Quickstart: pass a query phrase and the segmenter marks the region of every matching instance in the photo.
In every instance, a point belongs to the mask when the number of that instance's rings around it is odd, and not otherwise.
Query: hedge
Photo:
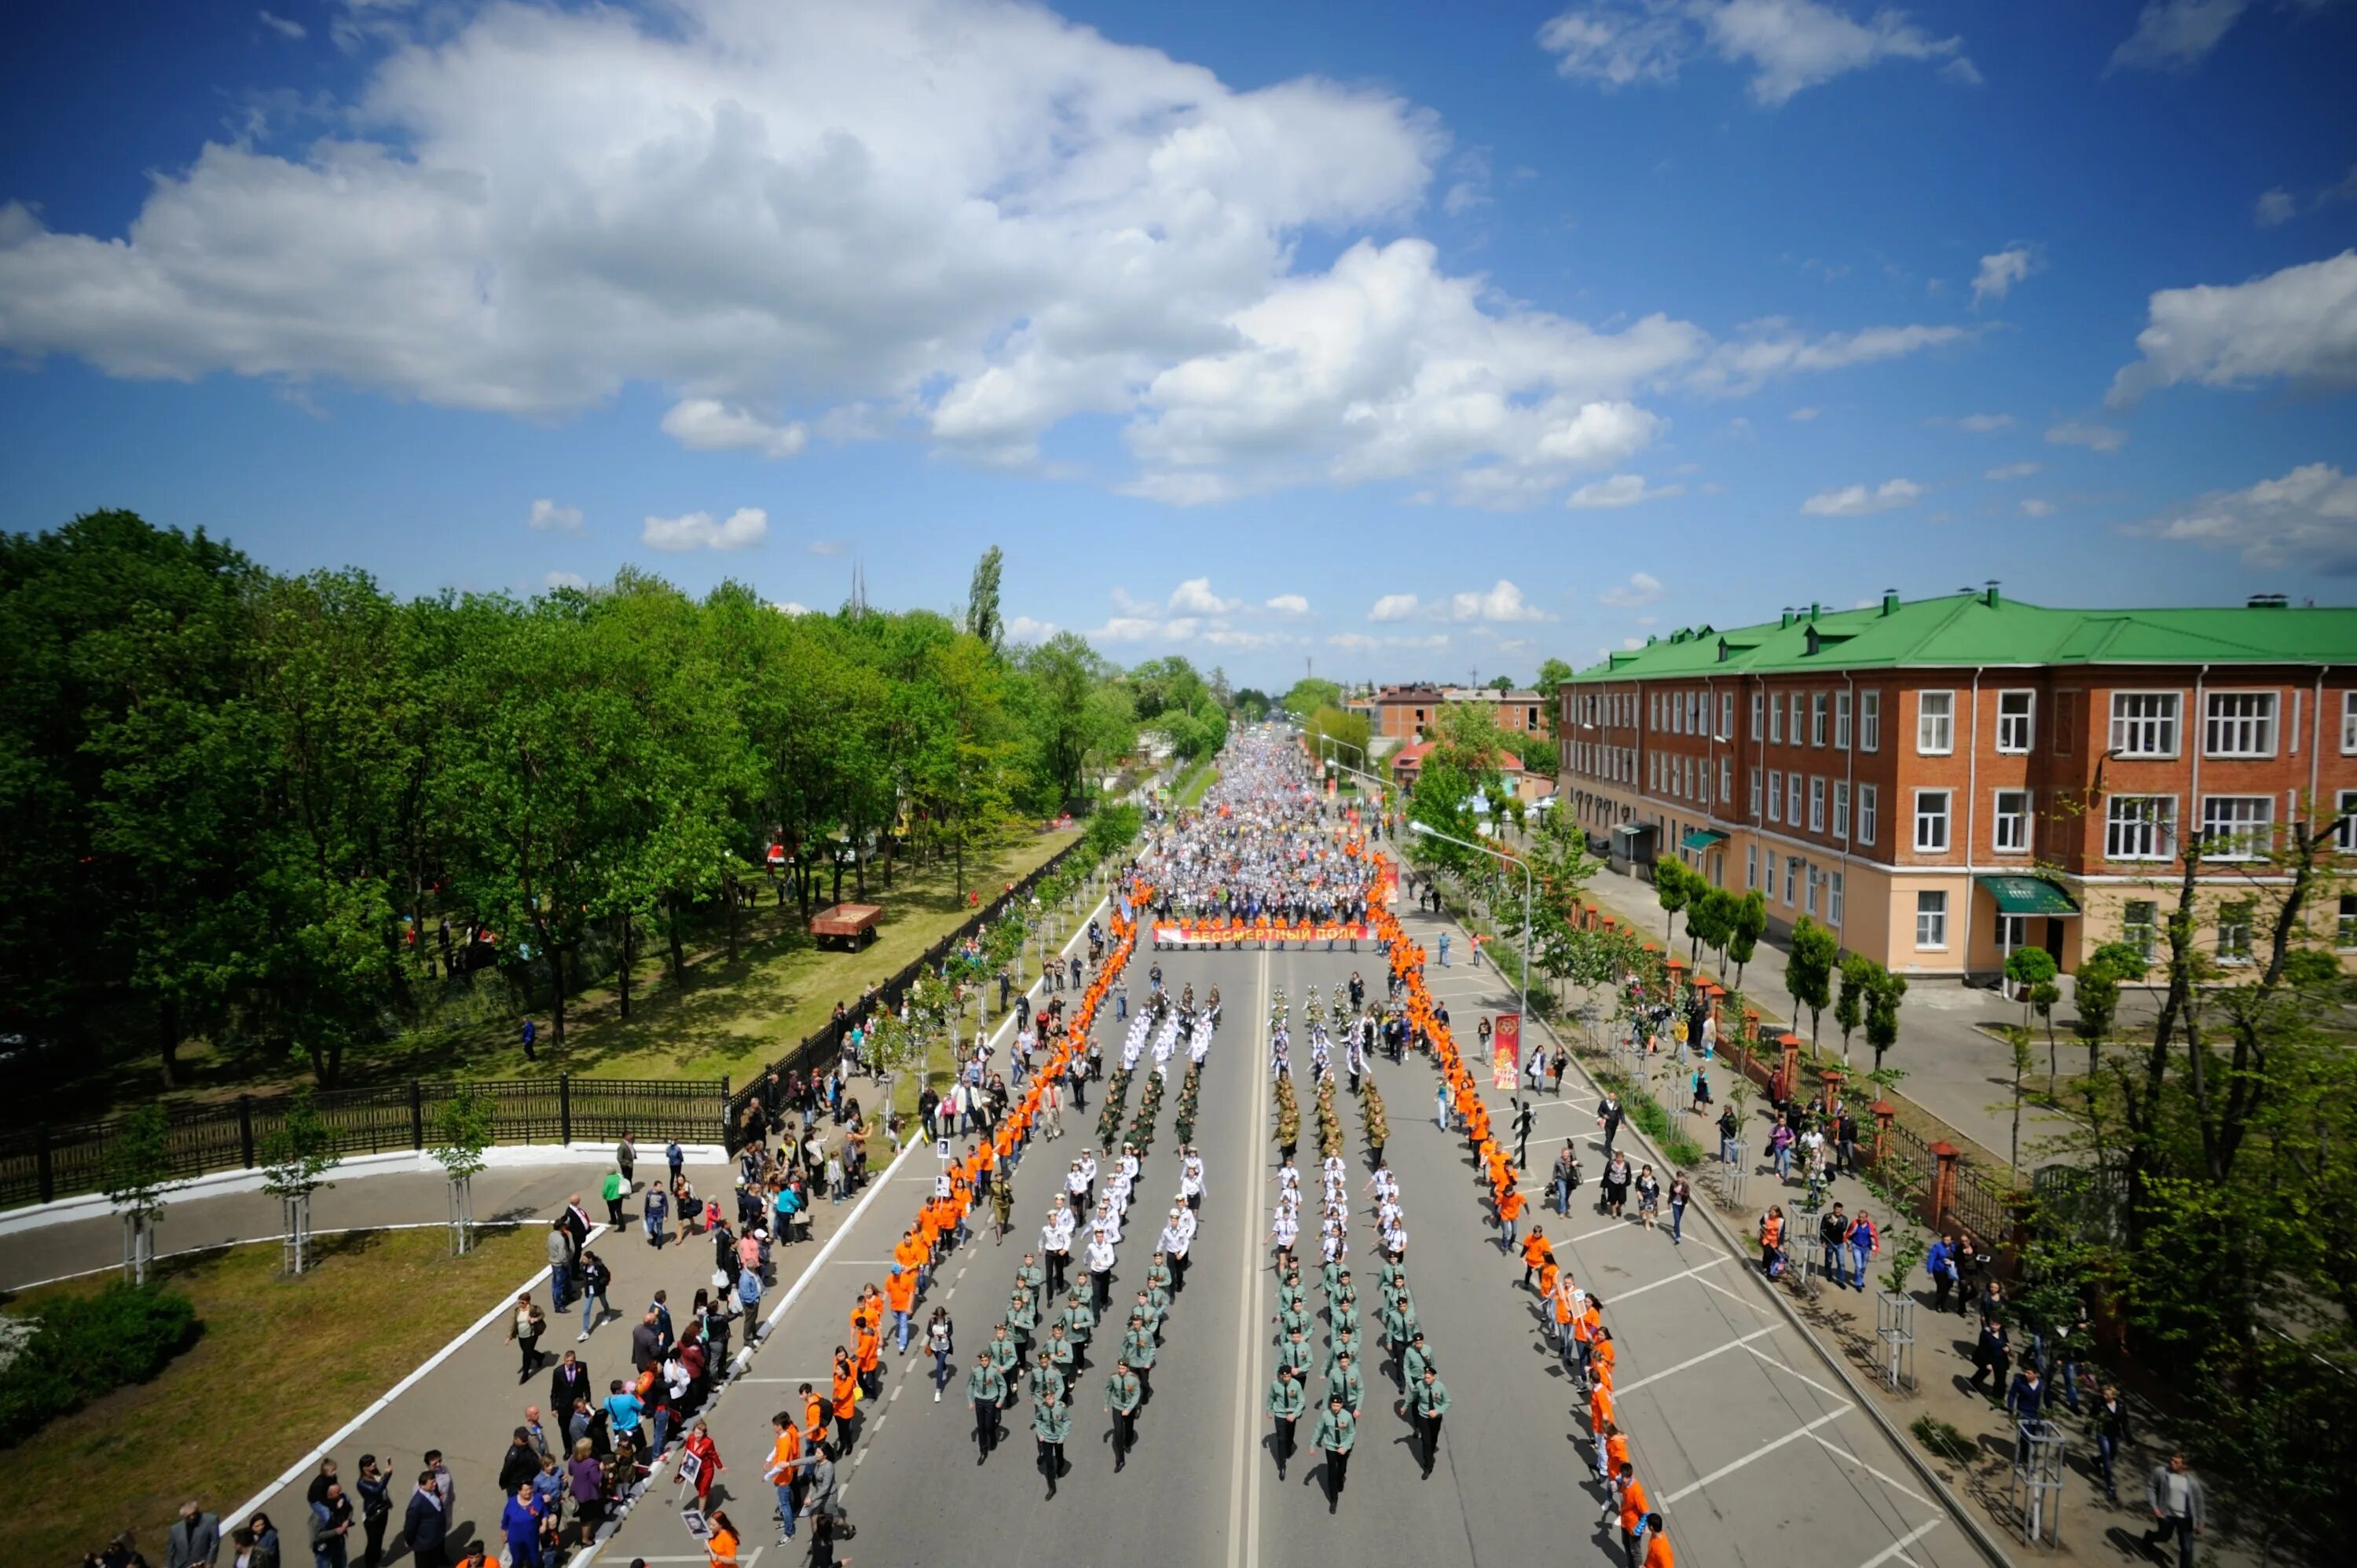
[[[22,1315],[38,1324],[15,1360],[0,1375],[0,1449],[20,1443],[50,1419],[75,1412],[117,1387],[151,1379],[195,1339],[199,1325],[194,1303],[185,1295],[152,1284],[140,1287],[118,1281],[93,1295],[61,1296],[42,1303],[38,1312]]]

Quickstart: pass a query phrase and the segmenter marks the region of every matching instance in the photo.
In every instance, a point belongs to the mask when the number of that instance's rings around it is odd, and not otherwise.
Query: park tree
[[[1736,912],[1727,946],[1727,957],[1736,966],[1736,986],[1740,987],[1742,972],[1754,955],[1758,943],[1766,932],[1768,921],[1766,900],[1760,890],[1751,889],[1745,895]]]
[[[1874,1054],[1873,1078],[1886,1087],[1896,1079],[1886,1076],[1897,1070],[1884,1068],[1884,1058],[1899,1040],[1900,1011],[1909,983],[1905,977],[1877,964],[1865,998],[1865,1028],[1867,1040]]]
[[[1686,908],[1695,893],[1691,884],[1699,880],[1677,859],[1668,858],[1656,861],[1652,868],[1657,901],[1665,913],[1665,947],[1674,939],[1675,916]]]
[[[283,1268],[289,1278],[302,1275],[308,1267],[311,1232],[311,1200],[317,1190],[334,1185],[326,1178],[339,1162],[336,1137],[318,1112],[315,1090],[307,1084],[298,1086],[279,1112],[277,1124],[265,1134],[258,1150],[264,1167],[264,1189],[282,1204]]]
[[[472,1179],[487,1166],[486,1152],[496,1135],[496,1103],[489,1092],[461,1081],[443,1102],[436,1114],[428,1154],[444,1168],[448,1184],[450,1239],[453,1255],[463,1255],[472,1250],[476,1226],[472,1204]]]
[[[1560,687],[1576,673],[1570,665],[1558,658],[1549,657],[1541,662],[1534,686],[1545,700],[1546,734],[1550,741],[1560,740]]]
[[[972,575],[963,630],[996,652],[1004,639],[1005,627],[1001,610],[1001,584],[1004,558],[1002,549],[994,543],[980,556]]]
[[[1700,950],[1706,948],[1721,955],[1732,932],[1740,900],[1728,890],[1710,886],[1695,874],[1690,887],[1686,912],[1687,932],[1691,942],[1690,961],[1698,965]]]
[[[151,1102],[137,1107],[122,1118],[106,1147],[102,1176],[102,1189],[124,1226],[124,1273],[132,1284],[145,1284],[154,1258],[156,1231],[167,1207],[167,1197],[175,1182],[167,1118],[162,1104]]]
[[[1306,676],[1294,683],[1282,699],[1282,707],[1297,720],[1305,720],[1320,708],[1343,706],[1343,688],[1337,682],[1320,678]]]
[[[1795,1028],[1798,1024],[1798,1008],[1807,1007],[1811,1019],[1810,1043],[1813,1055],[1816,1052],[1819,1022],[1823,1010],[1832,1004],[1831,982],[1838,953],[1838,941],[1833,932],[1803,914],[1793,928],[1785,974],[1786,987],[1795,1001]]]
[[[1850,1043],[1853,1034],[1864,1024],[1868,1002],[1882,966],[1864,954],[1853,953],[1843,956],[1838,966],[1839,991],[1834,1007],[1837,1026],[1841,1032],[1845,1065],[1850,1059]]]

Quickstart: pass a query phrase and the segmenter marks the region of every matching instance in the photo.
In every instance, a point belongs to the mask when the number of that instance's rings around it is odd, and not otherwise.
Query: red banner
[[[1301,940],[1360,940],[1369,937],[1370,928],[1366,924],[1236,925],[1157,923],[1152,929],[1157,946],[1210,945],[1234,942],[1259,942]]]
[[[1512,1089],[1518,1085],[1521,1014],[1505,1013],[1497,1015],[1491,1043],[1492,1054],[1493,1088]]]

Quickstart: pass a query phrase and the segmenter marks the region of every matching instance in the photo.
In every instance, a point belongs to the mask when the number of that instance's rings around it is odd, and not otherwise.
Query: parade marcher
[[[1420,1459],[1423,1477],[1429,1479],[1436,1462],[1442,1420],[1450,1407],[1450,1398],[1435,1368],[1426,1362],[1421,1380],[1415,1385],[1408,1402],[1414,1418],[1420,1444]]]
[[[1330,1514],[1338,1510],[1340,1498],[1345,1487],[1350,1455],[1356,1444],[1357,1420],[1345,1407],[1340,1394],[1330,1394],[1314,1436],[1314,1444],[1326,1455],[1327,1487]]]
[[[1135,1443],[1136,1413],[1143,1401],[1143,1386],[1125,1361],[1117,1363],[1106,1384],[1106,1410],[1113,1421],[1112,1439],[1117,1473],[1125,1468],[1128,1452]]]
[[[1280,1366],[1265,1396],[1265,1409],[1273,1417],[1275,1427],[1272,1446],[1279,1479],[1284,1480],[1286,1466],[1295,1450],[1297,1424],[1307,1404],[1297,1367]]]

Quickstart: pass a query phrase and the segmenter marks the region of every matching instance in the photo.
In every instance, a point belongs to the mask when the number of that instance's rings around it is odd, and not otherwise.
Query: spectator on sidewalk
[[[1924,1259],[1924,1266],[1934,1288],[1932,1309],[1935,1313],[1946,1311],[1949,1297],[1956,1280],[1953,1247],[1943,1233],[1935,1237]]]
[[[407,1503],[403,1535],[419,1568],[447,1568],[449,1563],[447,1543],[448,1518],[434,1470],[429,1467],[419,1474],[417,1487]],[[252,1540],[251,1530],[239,1532]]]
[[[633,1184],[636,1156],[635,1138],[626,1131],[619,1142],[616,1150],[616,1165],[627,1188]]]
[[[184,1503],[167,1539],[167,1568],[211,1568],[218,1557],[221,1542],[219,1516],[202,1511],[194,1500]]]
[[[2147,1548],[2166,1544],[2173,1535],[2178,1541],[2179,1568],[2192,1568],[2195,1538],[2203,1530],[2206,1518],[2206,1498],[2202,1482],[2189,1470],[2183,1453],[2174,1453],[2166,1463],[2154,1468],[2148,1478],[2148,1502],[2156,1525],[2143,1535],[2140,1544]]]
[[[545,1255],[549,1264],[553,1309],[560,1314],[570,1308],[575,1282],[573,1276],[576,1256],[573,1239],[562,1218],[552,1220],[545,1242]]]
[[[2126,1406],[2116,1387],[2104,1385],[2092,1414],[2093,1433],[2095,1440],[2098,1461],[2108,1500],[2115,1506],[2119,1501],[2116,1484],[2116,1463],[2121,1445],[2132,1440]]]
[[[608,1225],[618,1230],[624,1226],[623,1201],[630,1189],[629,1180],[619,1170],[607,1173],[602,1188],[602,1194],[608,1208]]]

